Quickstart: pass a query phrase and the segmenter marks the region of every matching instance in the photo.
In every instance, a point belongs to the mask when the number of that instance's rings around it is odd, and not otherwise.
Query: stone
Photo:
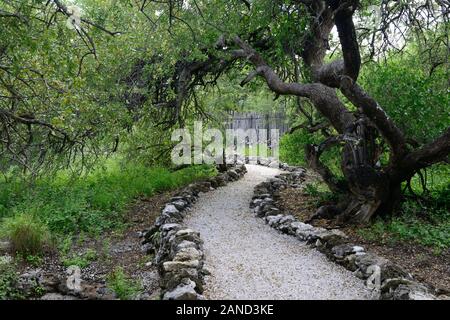
[[[79,299],[73,296],[69,295],[63,295],[59,293],[46,293],[39,299],[42,300],[79,300]]]
[[[359,246],[354,246],[353,248],[353,252],[356,253],[360,253],[365,251],[363,247]]]
[[[219,187],[219,185],[216,179],[215,178],[212,178],[208,179],[208,181],[211,185],[211,187],[215,189]]]
[[[17,287],[16,287],[20,292],[26,296],[32,296],[36,294],[36,289],[38,288],[46,292],[49,291],[58,291],[61,284],[61,282],[55,275],[51,274],[44,274],[40,268],[36,268],[38,269],[29,270],[23,273],[18,276]]]
[[[173,215],[179,213],[179,210],[177,209],[175,205],[171,204],[167,204],[163,210],[162,213],[164,215]]]
[[[39,281],[39,286],[47,292],[57,291],[59,287],[61,284],[61,280],[57,275],[53,274],[43,274]]]
[[[296,230],[296,235],[299,240],[306,241],[313,232],[314,228],[314,227],[308,224],[302,223],[303,222],[299,222],[295,224]]]
[[[379,266],[381,269],[390,262],[387,259],[380,257],[372,253],[367,253],[364,255],[357,255],[355,259],[355,264],[358,268],[359,273],[360,277],[364,279],[368,278],[371,274],[371,273],[367,271],[370,266]]]
[[[165,272],[175,272],[180,270],[184,268],[197,268],[201,265],[200,264],[199,260],[193,260],[189,261],[168,261],[163,263],[163,268]]]
[[[385,281],[384,282],[381,288],[381,296],[383,299],[398,300],[433,300],[438,299],[429,291],[431,290],[422,284],[408,279],[400,278],[393,278]]]
[[[279,223],[282,224],[289,224],[289,225],[296,220],[292,215],[286,215],[280,219]]]
[[[182,222],[185,215],[180,212],[172,214],[162,213],[155,224],[160,226],[164,224],[178,224]]]
[[[364,253],[357,253],[355,254],[351,254],[346,256],[340,263],[342,265],[347,269],[353,272],[357,271],[358,267],[356,265],[355,261],[357,256],[361,254],[366,254]]]
[[[200,299],[198,294],[195,290],[196,284],[191,280],[189,280],[189,282],[185,284],[181,284],[174,289],[165,293],[163,297],[163,300],[196,300]]]
[[[280,163],[277,161],[273,161],[269,163],[268,166],[272,168],[280,168]]]
[[[265,221],[271,226],[275,226],[283,217],[283,215],[281,214],[279,214],[275,216],[266,216]]]
[[[261,199],[270,198],[271,196],[268,192],[267,194],[267,190],[266,193],[263,193],[253,196],[253,199]]]
[[[196,248],[199,246],[196,243],[189,241],[184,240],[182,241],[176,245],[176,249],[177,251],[182,250],[188,248]]]
[[[200,235],[200,233],[188,228],[184,229],[182,229],[177,231],[175,235],[177,237],[181,237],[192,236],[199,237]]]
[[[280,214],[280,209],[277,208],[272,206],[259,206],[255,208],[255,210],[256,216],[261,218],[269,216],[275,216],[279,214]]]
[[[364,248],[359,246],[355,246],[351,244],[343,244],[332,247],[331,251],[334,257],[338,259],[342,259],[349,255],[359,252],[363,252]]]
[[[277,228],[281,231],[288,234],[295,234],[295,230],[294,232],[291,228],[291,223],[296,221],[296,219],[291,215],[285,215],[283,218],[282,217],[278,223],[278,224]]]
[[[253,200],[252,199],[250,206],[250,208],[253,208],[258,206],[263,200],[264,199],[260,199],[258,198]]]
[[[266,206],[261,207],[259,216],[275,216],[279,214],[280,214],[280,209],[277,208],[273,206],[269,205],[264,205]]]
[[[219,175],[214,178],[215,182],[216,180],[217,187],[221,187],[226,185],[227,184],[226,181],[222,175]]]
[[[181,229],[181,225],[176,223],[166,223],[168,224],[163,224],[160,228],[161,231],[165,233],[166,232],[173,230],[177,230]]]
[[[173,259],[173,261],[181,261],[200,260],[203,256],[203,255],[200,251],[195,248],[191,247],[187,248],[185,248],[178,251],[175,255]]]
[[[231,178],[231,179],[236,180],[240,179],[239,178],[239,177],[238,173],[234,170],[230,170],[227,172],[228,174]]]
[[[328,230],[332,233],[330,234],[333,235],[346,239],[349,237],[342,231],[337,229],[336,229],[335,229]]]
[[[174,205],[177,210],[182,210],[189,204],[184,200],[174,200],[176,201],[172,201],[171,204]]]
[[[183,192],[182,195],[178,195],[171,198],[170,202],[182,201],[187,203],[187,207],[188,206],[194,202],[195,202],[195,198],[192,194]]]
[[[184,281],[189,280],[195,282],[197,290],[202,290],[202,279],[199,273],[199,270],[195,268],[184,268],[173,272],[165,272],[161,278],[161,287],[166,290],[171,290],[175,288],[179,285]]]

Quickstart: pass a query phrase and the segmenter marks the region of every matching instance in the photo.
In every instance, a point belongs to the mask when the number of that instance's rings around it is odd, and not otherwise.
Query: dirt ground
[[[141,239],[139,233],[152,226],[159,214],[162,207],[177,190],[155,195],[151,197],[138,199],[131,205],[127,211],[125,218],[126,223],[123,229],[96,237],[83,237],[75,238],[69,252],[71,256],[83,256],[87,251],[95,252],[95,258],[85,267],[81,268],[81,279],[87,291],[92,291],[92,298],[112,299],[116,298],[111,292],[107,294],[106,278],[119,267],[123,269],[124,273],[134,281],[138,281],[143,287],[139,299],[157,299],[159,292],[159,280],[157,270],[152,264],[153,256],[141,251]],[[19,268],[20,273],[29,272],[38,268],[43,274],[52,274],[63,278],[67,277],[62,255],[57,249],[50,249],[44,254],[42,263],[36,266],[32,266],[28,263],[20,263]]]
[[[429,284],[442,292],[450,292],[450,249],[440,253],[437,255],[433,248],[414,243],[393,241],[389,239],[370,241],[362,237],[358,232],[359,227],[353,226],[340,229],[348,235],[351,241],[364,246],[367,250],[375,253],[388,259],[397,264],[413,275],[418,280]],[[280,205],[301,221],[306,221],[312,216],[317,208],[317,199],[307,194],[301,189],[290,188],[283,191],[280,195]],[[328,228],[335,227],[331,221],[322,219],[320,220],[313,220],[312,225]],[[309,177],[309,181],[313,181],[313,177]]]

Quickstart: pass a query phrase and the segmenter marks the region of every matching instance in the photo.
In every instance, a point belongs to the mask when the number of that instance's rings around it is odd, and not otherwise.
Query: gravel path
[[[205,296],[210,299],[368,299],[370,295],[363,282],[341,267],[329,261],[321,254],[291,236],[284,235],[264,224],[263,219],[256,218],[250,210],[249,205],[255,185],[277,174],[278,170],[260,166],[247,165],[248,173],[240,180],[211,192],[202,195],[185,221],[187,225],[200,233],[203,240],[206,254],[206,267],[213,275],[206,277]]]

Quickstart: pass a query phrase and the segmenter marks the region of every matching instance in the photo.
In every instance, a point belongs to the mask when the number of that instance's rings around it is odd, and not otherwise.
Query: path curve
[[[254,186],[279,173],[279,170],[260,166],[247,165],[248,173],[240,180],[229,184],[214,191],[202,195],[185,221],[187,226],[199,232],[204,242],[206,258],[204,267],[212,273],[206,279],[204,296],[209,299],[368,299],[370,295],[363,282],[344,268],[329,261],[322,254],[291,236],[282,234],[266,225],[262,219],[256,218],[249,208]]]

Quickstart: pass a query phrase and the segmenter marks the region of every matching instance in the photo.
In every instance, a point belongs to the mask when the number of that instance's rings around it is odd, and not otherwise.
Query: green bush
[[[141,291],[142,293],[142,288],[141,284],[137,281],[131,279],[127,276],[122,268],[116,268],[107,278],[107,284],[108,288],[114,291],[119,299],[124,300],[129,300],[134,299]]]
[[[303,130],[298,130],[291,134],[286,134],[281,137],[280,142],[280,149],[279,153],[281,161],[286,162],[292,165],[299,165],[304,166],[307,164],[304,151],[305,145],[314,142],[310,134],[307,133]]]
[[[414,55],[401,59],[390,58],[387,63],[367,65],[363,70],[360,80],[361,85],[375,98],[386,112],[407,135],[416,139],[422,143],[428,142],[443,132],[450,122],[450,95],[448,89],[448,74],[437,72],[430,76],[418,68]]]
[[[92,249],[88,249],[87,251],[81,254],[73,254],[67,257],[63,257],[63,262],[64,266],[68,267],[72,265],[75,265],[81,268],[84,268],[90,265],[93,261],[97,260],[97,253],[96,251]]]
[[[380,218],[375,221],[370,227],[360,230],[360,234],[364,237],[370,240],[387,241],[407,241],[419,243],[423,245],[432,247],[439,251],[450,248],[450,213],[445,207],[437,206],[432,206],[428,207],[424,204],[420,204],[415,201],[410,200],[403,203],[401,210],[401,215],[394,217],[389,217],[384,220]],[[436,203],[432,201],[429,203]]]
[[[201,165],[190,167],[173,172],[166,168],[150,168],[134,163],[122,165],[118,159],[107,161],[104,168],[98,168],[89,174],[79,177],[74,177],[66,172],[61,172],[54,177],[44,177],[39,179],[31,186],[24,181],[0,182],[0,214],[4,217],[13,217],[19,212],[26,212],[45,224],[52,233],[65,234],[84,232],[88,234],[99,234],[104,231],[122,227],[124,223],[123,214],[127,206],[134,198],[142,196],[151,196],[158,192],[162,192],[183,186],[193,181],[213,175],[215,171],[214,167]]]
[[[18,275],[16,271],[15,266],[11,262],[6,260],[4,257],[0,257],[0,300],[4,300],[19,299],[23,298],[19,291],[16,289],[18,284]]]
[[[33,255],[41,253],[45,245],[49,239],[49,233],[46,225],[30,214],[18,214],[13,217],[5,218],[0,229],[0,235],[10,241],[14,251],[23,255]]]
[[[280,160],[289,164],[294,165],[307,166],[307,162],[305,154],[305,146],[308,144],[320,144],[324,139],[320,134],[316,133],[312,134],[302,129],[300,129],[291,134],[284,135],[280,140]],[[321,161],[330,168],[330,169],[338,178],[342,178],[342,172],[340,168],[340,162],[341,156],[339,151],[339,147],[334,147],[324,152],[321,156]]]

